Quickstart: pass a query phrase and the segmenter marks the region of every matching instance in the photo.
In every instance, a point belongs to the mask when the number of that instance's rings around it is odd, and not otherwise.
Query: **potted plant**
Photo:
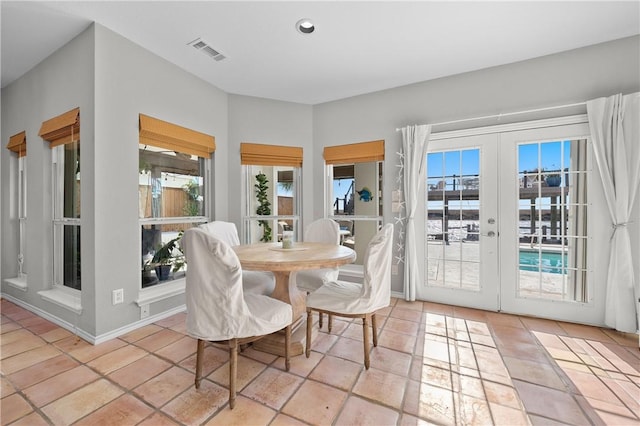
[[[545,181],[548,187],[559,187],[561,183],[561,176],[558,172],[554,171],[550,172],[545,172]]]
[[[160,281],[164,281],[168,279],[173,265],[173,272],[176,272],[184,266],[184,256],[178,242],[182,236],[183,232],[181,231],[177,237],[172,239],[163,245],[159,246],[150,262],[150,266],[154,266],[157,277]],[[174,250],[178,250],[179,254],[174,254]]]
[[[256,195],[259,205],[256,210],[257,215],[271,215],[271,204],[268,197],[269,181],[267,177],[264,173],[261,172],[255,176],[258,183],[253,186],[256,188]],[[259,226],[263,227],[263,235],[259,241],[270,242],[272,238],[272,230],[269,221],[263,220],[258,221]]]

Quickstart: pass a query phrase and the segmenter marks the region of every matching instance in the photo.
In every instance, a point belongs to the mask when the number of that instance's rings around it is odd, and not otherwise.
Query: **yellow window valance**
[[[79,108],[75,108],[67,112],[43,122],[38,134],[45,140],[49,142],[51,148],[61,145],[79,141],[80,122],[79,121]]]
[[[215,138],[212,136],[142,114],[139,114],[139,144],[148,145],[205,158],[209,158],[215,150]]]
[[[342,164],[368,162],[383,161],[385,153],[384,140],[374,141],[326,147],[324,147],[323,156],[327,164]]]
[[[241,150],[241,164],[246,165],[284,166],[301,167],[303,160],[303,148],[299,147],[271,145],[248,143],[241,143],[240,152]]]
[[[17,153],[18,157],[22,157],[26,155],[26,133],[27,132],[23,131],[14,135],[9,138],[9,142],[6,147],[13,152]]]

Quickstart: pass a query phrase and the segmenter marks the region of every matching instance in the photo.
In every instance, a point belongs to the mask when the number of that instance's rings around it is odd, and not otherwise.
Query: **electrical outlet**
[[[143,319],[149,316],[149,304],[144,304],[146,305],[141,305],[141,312],[140,310],[141,319]]]
[[[398,275],[398,264],[392,264],[391,267],[391,274],[394,275]]]
[[[112,304],[114,305],[123,303],[124,299],[124,293],[123,289],[112,290]]]

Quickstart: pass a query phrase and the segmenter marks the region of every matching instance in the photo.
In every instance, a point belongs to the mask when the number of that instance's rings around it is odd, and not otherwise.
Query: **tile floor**
[[[1,300],[1,425],[297,425],[308,424],[363,425],[493,424],[502,425],[610,425],[640,424],[640,354],[637,337],[598,328],[422,302],[395,300],[379,317],[379,347],[371,349],[371,369],[363,370],[361,323],[335,320],[333,333],[320,332],[312,347],[312,357],[294,356],[290,371],[285,373],[283,359],[248,348],[239,356],[237,405],[232,412],[228,407],[228,353],[210,344],[205,350],[204,379],[198,392],[193,386],[196,342],[185,334],[185,314],[178,314],[94,347],[55,325],[6,300]]]

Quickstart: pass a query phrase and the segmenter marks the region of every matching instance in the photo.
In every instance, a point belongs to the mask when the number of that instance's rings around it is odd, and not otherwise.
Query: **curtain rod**
[[[508,116],[523,114],[553,110],[557,109],[568,108],[578,106],[586,105],[586,102],[580,102],[576,103],[542,108],[540,108],[520,111],[504,113],[476,117],[442,122],[432,124],[432,126],[461,123],[463,122],[494,118],[500,118]],[[402,128],[396,128],[396,132],[402,130]]]

